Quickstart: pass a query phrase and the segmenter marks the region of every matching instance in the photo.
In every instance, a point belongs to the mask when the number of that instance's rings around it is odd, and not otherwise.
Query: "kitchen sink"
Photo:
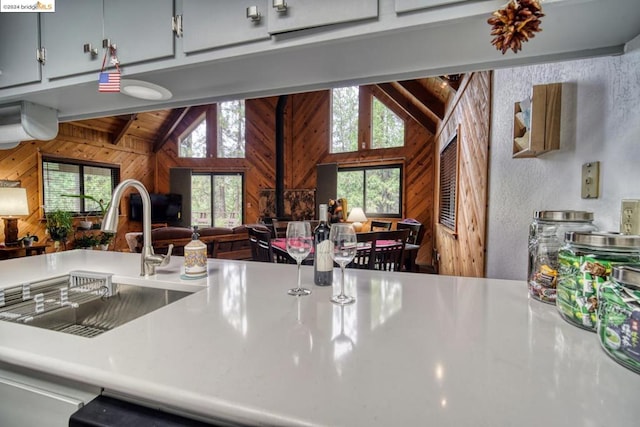
[[[71,272],[71,276],[64,276],[29,285],[29,289],[24,286],[3,291],[0,300],[4,305],[0,304],[0,320],[7,321],[90,338],[117,327],[188,296],[194,292],[173,290],[119,283],[112,283],[110,275],[90,275],[78,276]]]

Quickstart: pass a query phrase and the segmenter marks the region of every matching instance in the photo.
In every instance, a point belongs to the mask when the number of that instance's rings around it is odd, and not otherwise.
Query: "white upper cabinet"
[[[268,0],[268,30],[270,34],[286,32],[315,27],[374,18],[378,18],[378,0],[363,0],[355,1],[333,0]]]
[[[407,12],[424,9],[455,3],[461,3],[469,0],[395,0],[395,11],[398,13]]]
[[[47,53],[47,61],[44,69],[45,77],[55,78],[101,70],[104,55],[103,38],[116,45],[117,56],[122,66],[174,56],[174,35],[171,26],[174,8],[173,0],[147,0],[143,1],[109,0],[66,0],[56,3],[56,13],[42,14],[42,44]]]
[[[237,44],[266,39],[270,37],[267,28],[267,8],[268,0],[183,0],[182,8],[183,36],[183,51],[188,53]]]
[[[4,88],[24,84],[39,82],[41,78],[41,66],[36,57],[36,53],[39,47],[38,13],[0,13],[0,88]]]

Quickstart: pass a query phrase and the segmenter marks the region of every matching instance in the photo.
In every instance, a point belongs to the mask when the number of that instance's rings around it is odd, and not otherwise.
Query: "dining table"
[[[420,245],[407,243],[406,242],[404,252],[404,261],[405,271],[413,272],[417,272],[418,268],[415,262]],[[286,238],[273,238],[271,242],[272,249],[287,258],[291,258],[291,263],[295,263],[293,260],[288,254],[286,247]],[[376,247],[383,247],[386,245],[392,245],[397,243],[393,240],[376,240]],[[303,260],[303,264],[313,264],[313,247],[307,259]],[[365,244],[358,244],[358,249],[365,249],[369,246]]]

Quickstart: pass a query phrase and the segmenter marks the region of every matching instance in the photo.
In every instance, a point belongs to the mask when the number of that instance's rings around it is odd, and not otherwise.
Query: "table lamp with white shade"
[[[26,189],[15,187],[0,187],[0,215],[4,220],[5,245],[16,245],[18,242],[18,225],[16,216],[27,216],[29,212]]]
[[[347,222],[351,222],[356,232],[360,232],[363,226],[363,222],[367,222],[367,218],[362,208],[358,207],[354,207],[350,212],[347,218]]]

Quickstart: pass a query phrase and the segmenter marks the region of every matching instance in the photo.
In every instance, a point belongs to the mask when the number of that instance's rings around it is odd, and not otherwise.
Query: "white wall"
[[[625,55],[498,70],[494,72],[492,108],[487,253],[486,276],[492,278],[525,279],[527,267],[527,244],[528,226],[535,210],[557,210],[572,209],[594,211],[595,224],[602,230],[619,231],[621,199],[626,198],[640,198],[640,36],[628,44]],[[512,119],[514,102],[529,96],[533,84],[563,82],[562,104],[561,149],[533,159],[512,159]],[[600,161],[600,197],[596,199],[581,199],[581,176],[582,164],[591,161]]]

